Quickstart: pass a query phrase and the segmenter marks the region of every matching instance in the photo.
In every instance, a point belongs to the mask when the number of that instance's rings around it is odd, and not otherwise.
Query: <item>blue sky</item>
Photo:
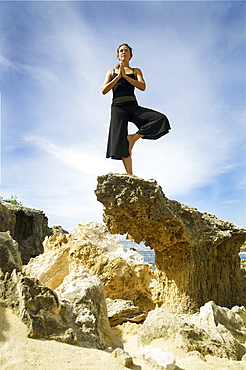
[[[172,128],[169,134],[156,141],[139,140],[134,148],[133,155],[134,174],[145,179],[155,179],[168,197],[241,226],[245,225],[245,3],[241,1],[176,1],[162,2],[122,1],[96,2],[0,1],[0,66],[2,146],[0,196],[7,197],[14,193],[25,206],[43,210],[49,219],[49,225],[61,225],[69,230],[81,222],[97,221],[102,223],[102,205],[98,203],[94,194],[98,176],[111,172],[124,173],[122,162],[105,158],[111,99],[111,92],[104,97],[101,93],[101,87],[107,70],[116,64],[115,48],[123,42],[129,43],[135,51],[130,65],[142,69],[147,85],[147,91],[136,91],[139,104],[158,110],[166,114],[170,120]],[[133,124],[129,124],[129,130],[132,134],[135,129]]]

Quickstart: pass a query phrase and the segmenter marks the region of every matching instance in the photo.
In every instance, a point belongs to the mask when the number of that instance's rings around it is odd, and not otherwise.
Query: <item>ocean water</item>
[[[241,252],[240,251],[239,256],[241,259],[242,260],[246,260],[246,252]]]
[[[153,266],[154,266],[155,254],[154,250],[149,247],[146,247],[142,241],[140,244],[138,244],[129,240],[122,239],[122,237],[119,237],[119,240],[122,245],[126,248],[135,250],[136,251],[144,257],[144,261],[148,263]]]
[[[144,246],[144,242],[142,242],[139,244],[136,243],[129,240],[123,239],[123,237],[122,236],[118,236],[118,238],[121,244],[125,247],[129,249],[133,249],[143,256],[145,261],[154,267],[155,254],[154,250],[149,247]],[[240,259],[242,260],[246,260],[246,252],[240,252],[239,255]]]

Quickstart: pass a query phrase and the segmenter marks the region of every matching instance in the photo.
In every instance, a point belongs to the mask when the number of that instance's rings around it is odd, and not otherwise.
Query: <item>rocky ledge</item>
[[[146,245],[155,250],[155,264],[156,268],[155,277],[157,281],[152,293],[153,302],[158,306],[168,308],[171,312],[178,313],[194,312],[207,302],[212,301],[219,305],[229,307],[236,305],[246,305],[246,289],[245,276],[240,268],[240,259],[238,255],[240,248],[245,241],[246,229],[236,226],[229,222],[221,221],[213,215],[200,212],[196,209],[167,198],[156,181],[141,179],[135,176],[115,174],[109,174],[98,177],[98,182],[95,194],[104,207],[103,220],[111,234],[127,234],[130,239],[138,243],[144,241]]]

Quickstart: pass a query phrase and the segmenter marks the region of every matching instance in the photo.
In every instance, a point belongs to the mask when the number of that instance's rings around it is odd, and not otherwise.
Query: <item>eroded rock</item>
[[[115,236],[110,234],[104,225],[97,223],[79,224],[73,234],[57,234],[47,238],[44,243],[44,253],[31,260],[24,268],[25,273],[29,275],[37,278],[52,289],[58,289],[66,276],[80,270],[81,267],[87,268],[91,273],[95,275],[103,282],[105,297],[113,299],[124,299],[133,301],[136,306],[145,311],[148,311],[154,308],[150,285],[154,277],[151,266],[146,263],[141,255],[134,251],[129,250],[123,247]]]
[[[86,271],[82,271],[74,277],[73,281],[65,283],[64,281],[59,294],[56,293],[36,279],[28,277],[14,270],[11,275],[1,273],[0,280],[0,301],[13,310],[22,320],[26,325],[28,329],[28,336],[32,338],[40,338],[51,339],[66,343],[77,345],[89,348],[105,349],[108,347],[116,348],[122,346],[121,342],[117,339],[110,327],[108,319],[102,284],[99,279],[91,275]]]
[[[18,248],[18,244],[11,236],[9,231],[5,232],[0,232],[0,269],[4,274],[7,272],[11,273],[15,268],[17,271],[21,271],[22,265],[21,255]]]
[[[125,351],[121,348],[116,348],[112,353],[113,356],[118,359],[121,364],[126,367],[131,368],[133,365],[133,361],[132,357],[129,353]]]
[[[20,205],[14,205],[8,202],[0,201],[0,231],[3,232],[9,231],[13,239],[17,241],[19,250],[21,254],[22,262],[24,264],[28,263],[29,259],[32,257],[34,257],[43,252],[43,241],[45,236],[53,234],[51,230],[48,226],[48,220],[44,213],[40,210],[36,210],[24,207]]]
[[[113,300],[107,297],[106,301],[109,321],[111,326],[116,326],[128,321],[130,322],[137,323],[143,322],[146,318],[147,317],[147,313],[139,309],[139,307],[135,306],[132,301],[120,299]]]
[[[231,307],[235,305],[246,305],[246,282],[245,277],[240,269],[240,259],[238,255],[240,248],[245,241],[246,232],[244,228],[238,227],[229,222],[225,222],[208,213],[202,213],[197,210],[165,197],[160,186],[153,180],[144,180],[132,175],[111,174],[98,177],[98,183],[95,192],[97,198],[104,206],[104,212],[103,219],[107,227],[112,234],[123,234],[128,233],[129,237],[137,243],[145,240],[145,244],[155,250],[155,262],[156,270],[155,275],[157,282],[152,292],[152,300],[160,307],[166,307],[172,312],[194,312],[205,303],[211,300],[221,306]]]
[[[141,352],[144,359],[147,364],[151,366],[152,369],[157,370],[175,370],[176,367],[175,364],[176,363],[175,356],[171,353],[163,351],[161,348],[143,348]]]
[[[95,343],[99,342],[103,344],[103,349],[110,347],[115,348],[123,346],[114,334],[109,324],[107,311],[102,282],[97,277],[92,275],[85,269],[81,267],[80,270],[73,271],[64,279],[62,284],[55,290],[62,302],[64,302],[66,306],[70,306],[71,310],[68,310],[64,316],[68,322],[74,322],[84,334],[94,337]],[[74,321],[70,319],[71,311],[74,317]],[[87,339],[85,338],[83,346],[86,346]]]
[[[147,318],[138,333],[139,344],[143,346],[148,346],[156,339],[162,338],[167,339],[172,338],[178,348],[181,348],[187,352],[198,351],[202,356],[210,355],[227,358],[234,360],[241,360],[246,352],[246,332],[245,308],[234,307],[230,310],[226,308],[217,306],[214,302],[208,302],[200,309],[200,313],[194,314],[184,314],[180,315],[174,314],[163,308],[159,308],[149,312]],[[235,313],[240,311],[240,314]]]

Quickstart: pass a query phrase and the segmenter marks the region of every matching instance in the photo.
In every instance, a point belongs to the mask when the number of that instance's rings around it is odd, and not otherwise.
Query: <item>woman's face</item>
[[[129,61],[131,58],[131,54],[130,50],[126,45],[122,45],[119,49],[118,54],[118,59],[121,61]]]

